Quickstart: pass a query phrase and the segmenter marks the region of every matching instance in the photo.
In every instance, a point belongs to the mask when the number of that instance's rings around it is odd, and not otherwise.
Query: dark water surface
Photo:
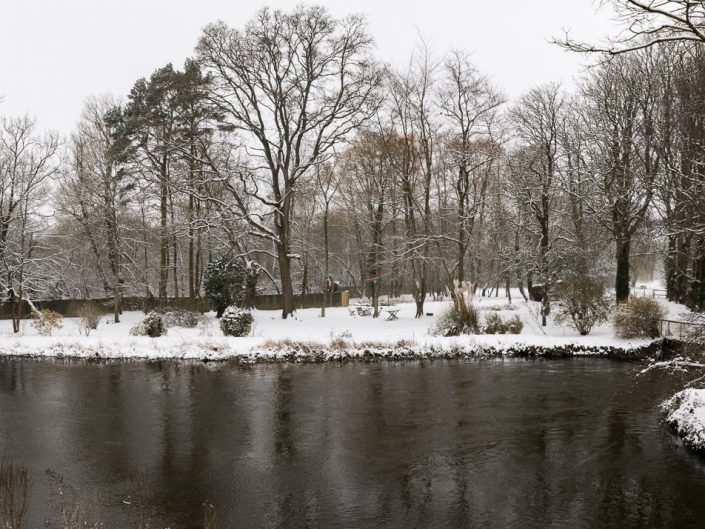
[[[44,520],[54,516],[46,470],[50,467],[89,496],[97,495],[99,513],[107,528],[124,529],[135,527],[139,489],[144,491],[145,510],[157,522],[149,527],[201,528],[203,501],[217,505],[218,528],[280,527],[361,528],[392,527],[565,528],[600,527],[629,528],[705,528],[705,461],[688,453],[659,421],[658,403],[677,389],[678,380],[661,372],[636,378],[640,366],[596,359],[567,360],[451,362],[239,367],[178,364],[100,363],[0,360],[0,455],[26,463],[32,476],[30,529],[44,527]]]

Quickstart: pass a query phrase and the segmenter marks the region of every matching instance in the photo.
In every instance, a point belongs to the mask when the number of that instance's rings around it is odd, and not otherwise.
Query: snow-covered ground
[[[155,338],[130,336],[129,330],[145,316],[140,312],[125,312],[119,324],[111,323],[111,316],[103,317],[98,328],[88,336],[81,336],[78,318],[65,318],[61,329],[55,330],[52,336],[39,336],[29,320],[23,320],[20,334],[13,334],[10,321],[0,321],[0,355],[63,356],[91,358],[171,358],[220,360],[237,357],[256,360],[321,360],[362,356],[423,357],[474,356],[485,354],[508,354],[540,348],[566,350],[573,354],[601,354],[613,349],[627,350],[648,346],[649,340],[622,340],[615,338],[609,324],[594,328],[590,335],[584,337],[568,327],[559,326],[550,321],[547,327],[541,328],[538,303],[526,302],[516,292],[510,307],[505,297],[475,297],[474,302],[483,317],[490,311],[497,311],[505,319],[518,314],[525,325],[521,335],[477,335],[448,338],[434,336],[433,331],[437,318],[449,305],[450,301],[427,301],[423,310],[434,315],[415,320],[415,306],[411,303],[399,304],[398,320],[388,321],[384,312],[380,318],[351,316],[347,308],[328,308],[325,319],[320,317],[320,309],[299,310],[287,320],[282,320],[279,311],[254,311],[255,322],[251,336],[239,338],[224,337],[212,312],[205,316],[204,323],[195,328],[170,327],[166,336]],[[664,303],[675,318],[685,310],[682,306]]]

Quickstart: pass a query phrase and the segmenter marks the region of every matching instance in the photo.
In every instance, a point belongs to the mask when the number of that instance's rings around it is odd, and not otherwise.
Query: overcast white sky
[[[272,0],[267,2],[231,0],[0,0],[0,93],[5,99],[0,104],[0,115],[29,114],[38,118],[41,126],[67,133],[73,128],[86,96],[108,93],[125,96],[136,80],[169,62],[180,66],[192,52],[203,26],[220,18],[232,26],[241,26],[259,7],[291,8],[302,2],[298,0]],[[398,65],[405,65],[421,31],[438,54],[452,47],[472,51],[475,62],[512,98],[534,85],[550,81],[570,83],[588,58],[567,53],[547,42],[567,27],[575,36],[592,40],[600,39],[615,29],[608,12],[598,12],[593,0],[328,0],[315,2],[328,6],[335,15],[341,16],[352,12],[366,13],[382,59]]]

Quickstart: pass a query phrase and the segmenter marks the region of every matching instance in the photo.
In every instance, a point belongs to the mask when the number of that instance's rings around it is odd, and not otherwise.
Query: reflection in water
[[[31,527],[40,527],[50,514],[45,469],[52,468],[100,499],[100,509],[107,528],[126,529],[136,517],[133,500],[142,486],[147,510],[158,523],[154,527],[199,528],[204,500],[217,506],[219,527],[495,527],[499,528],[592,527],[701,527],[705,514],[705,467],[702,460],[687,453],[658,421],[657,403],[675,390],[677,381],[661,373],[635,378],[639,366],[592,359],[551,361],[454,362],[242,367],[168,363],[95,363],[0,360],[0,455],[27,463],[33,477]]]

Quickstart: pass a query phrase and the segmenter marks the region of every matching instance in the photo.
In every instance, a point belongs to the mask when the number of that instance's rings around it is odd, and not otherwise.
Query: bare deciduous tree
[[[39,235],[46,229],[45,217],[52,212],[45,206],[49,181],[56,175],[59,165],[58,153],[59,145],[58,138],[51,134],[43,135],[36,133],[36,124],[31,118],[25,118],[3,119],[0,123],[0,265],[2,269],[0,284],[14,305],[13,314],[13,331],[19,333],[19,321],[21,316],[22,300],[29,301],[29,297],[46,287],[46,277],[42,276],[41,262],[54,257],[42,251],[44,242]]]
[[[335,146],[344,141],[376,111],[380,73],[371,55],[371,40],[363,18],[354,15],[337,21],[322,7],[301,7],[290,13],[263,9],[241,30],[228,27],[223,22],[207,26],[197,48],[200,62],[213,79],[212,101],[219,107],[228,125],[239,132],[252,164],[247,188],[231,188],[239,193],[246,192],[254,201],[239,196],[236,202],[254,234],[272,241],[276,249],[283,299],[283,318],[294,312],[291,260],[296,257],[291,250],[292,204],[301,178],[311,178],[313,166],[323,162],[331,155]]]
[[[640,50],[664,43],[699,44],[705,43],[705,3],[701,0],[603,0],[600,4],[612,7],[626,29],[617,36],[609,38],[605,44],[586,43],[574,40],[567,34],[562,38],[553,41],[570,51],[600,53],[613,56]]]
[[[502,96],[491,85],[487,78],[478,71],[465,53],[455,50],[445,64],[440,95],[440,106],[449,123],[447,127],[448,143],[447,151],[456,167],[457,175],[453,186],[456,194],[455,198],[457,205],[457,260],[455,267],[457,281],[462,283],[465,279],[465,259],[472,234],[476,217],[484,202],[488,184],[487,173],[499,156],[500,150],[492,138],[498,109],[503,102]]]
[[[112,293],[114,301],[114,321],[118,324],[121,310],[120,301],[123,285],[124,240],[125,236],[124,214],[134,183],[130,176],[121,165],[118,156],[120,138],[124,124],[122,109],[114,99],[107,97],[100,99],[91,99],[86,104],[76,133],[71,137],[69,162],[63,176],[59,204],[59,210],[77,221],[82,228],[94,256],[97,267],[104,284],[105,293]],[[107,258],[111,281],[104,265],[104,252]]]
[[[516,180],[514,186],[514,192],[527,207],[538,241],[535,265],[535,269],[542,288],[542,325],[545,326],[549,310],[549,295],[552,287],[558,279],[559,265],[556,243],[558,236],[554,229],[557,221],[557,206],[558,194],[557,183],[559,168],[559,138],[563,118],[564,98],[558,85],[552,84],[534,89],[527,93],[512,110],[512,121],[521,145],[520,155],[514,159],[520,164],[515,169]]]
[[[656,136],[659,90],[652,50],[647,50],[637,55],[625,56],[609,63],[594,72],[591,81],[583,88],[586,105],[584,127],[589,133],[594,182],[600,192],[593,204],[593,210],[611,232],[615,245],[616,278],[615,289],[617,302],[628,300],[630,292],[630,259],[633,238],[642,225],[652,203],[655,180],[660,168],[660,155]]]

